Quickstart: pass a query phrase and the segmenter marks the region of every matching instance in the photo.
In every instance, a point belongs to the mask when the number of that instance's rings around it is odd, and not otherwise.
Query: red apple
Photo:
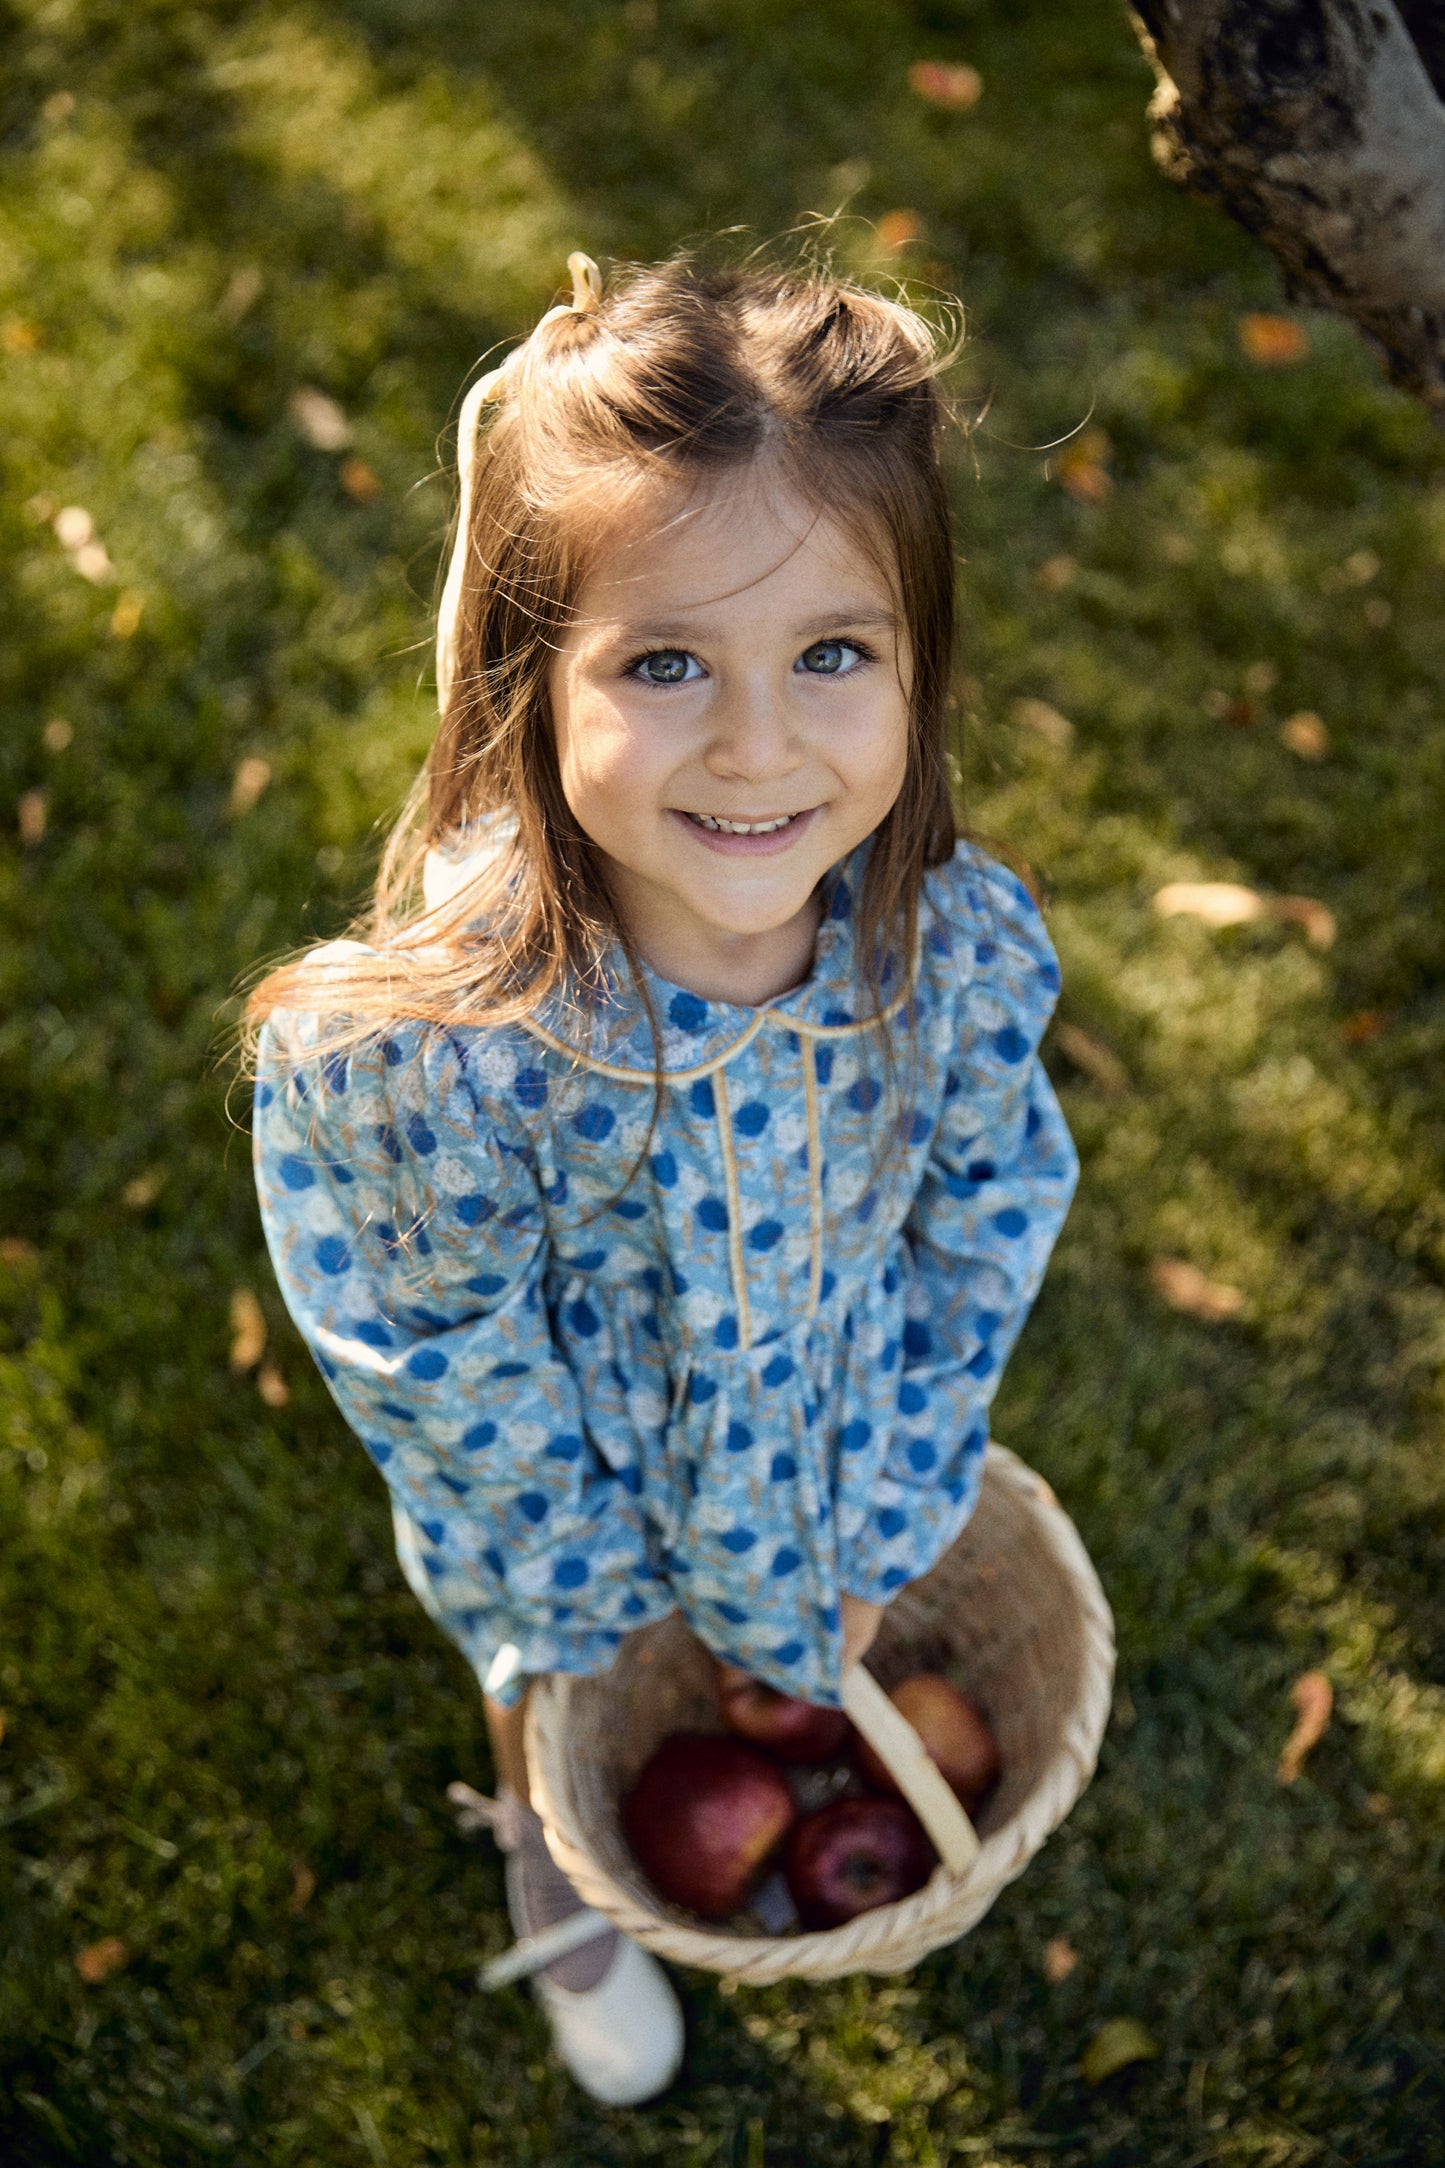
[[[918,1733],[928,1754],[965,1806],[972,1805],[998,1778],[1001,1766],[998,1745],[989,1724],[977,1707],[943,1675],[920,1672],[902,1680],[890,1693],[891,1700]],[[894,1794],[899,1788],[877,1754],[861,1740],[858,1755],[859,1769],[868,1782]]]
[[[826,1929],[840,1925],[861,1913],[900,1900],[926,1883],[936,1861],[935,1851],[913,1811],[901,1800],[881,1798],[845,1798],[821,1809],[799,1822],[788,1845],[784,1866],[787,1883],[805,1927]]]
[[[732,1730],[786,1762],[798,1764],[817,1764],[837,1757],[843,1750],[852,1726],[841,1710],[806,1703],[760,1681],[738,1667],[718,1664],[718,1703],[724,1720]]]
[[[662,1895],[709,1920],[722,1921],[738,1910],[797,1816],[787,1781],[777,1766],[754,1748],[730,1737],[698,1733],[675,1733],[666,1738],[647,1763],[620,1807],[623,1827],[637,1859]]]

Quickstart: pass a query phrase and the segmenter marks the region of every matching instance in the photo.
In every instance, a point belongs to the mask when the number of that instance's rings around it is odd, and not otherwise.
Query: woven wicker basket
[[[553,1676],[533,1689],[525,1728],[533,1794],[553,1854],[585,1899],[657,1955],[753,1981],[902,1971],[971,1930],[1067,1814],[1092,1775],[1110,1706],[1114,1663],[1113,1620],[1088,1554],[1047,1484],[1006,1449],[990,1446],[978,1507],[954,1549],[889,1608],[868,1665],[885,1687],[915,1668],[944,1670],[984,1708],[999,1738],[1005,1774],[977,1821],[982,1849],[963,1875],[938,1867],[924,1890],[828,1931],[769,1936],[703,1924],[659,1897],[634,1861],[619,1826],[618,1802],[663,1736],[677,1729],[719,1730],[711,1658],[676,1617],[629,1638],[610,1673],[594,1680]]]

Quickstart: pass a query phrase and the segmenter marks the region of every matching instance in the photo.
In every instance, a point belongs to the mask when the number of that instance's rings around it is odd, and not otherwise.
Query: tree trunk
[[[1155,159],[1169,177],[1221,205],[1270,249],[1284,268],[1291,297],[1337,309],[1381,349],[1391,378],[1437,410],[1445,410],[1445,33],[1442,0],[1438,0],[1133,0],[1134,15],[1160,80],[1151,110]]]

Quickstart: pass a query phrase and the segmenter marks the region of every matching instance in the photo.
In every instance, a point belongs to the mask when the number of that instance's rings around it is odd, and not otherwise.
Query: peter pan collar
[[[658,1070],[673,1083],[692,1081],[724,1066],[765,1030],[788,1030],[818,1041],[842,1040],[872,1030],[903,1007],[908,988],[885,984],[881,1018],[857,984],[855,969],[855,911],[872,839],[866,839],[828,875],[812,970],[799,987],[755,1007],[706,999],[663,978],[644,962],[640,968],[658,1028],[659,1050],[624,956],[615,947],[602,962],[603,990],[566,987],[546,1000],[518,1025],[554,1051],[588,1069],[621,1081],[652,1086]],[[426,902],[435,908],[471,877],[479,851],[497,848],[498,828],[491,824],[483,837],[470,830],[460,848],[428,851],[424,874]],[[924,898],[920,915],[920,946],[937,943],[939,925]]]
[[[555,1050],[602,1074],[650,1085],[655,1079],[659,1051],[661,1071],[671,1082],[687,1082],[725,1065],[765,1030],[783,1029],[821,1040],[844,1038],[874,1027],[877,1016],[858,1016],[859,994],[854,972],[854,909],[867,851],[866,842],[828,876],[811,972],[799,986],[757,1007],[709,1000],[671,982],[643,962],[641,972],[658,1027],[659,1050],[624,958],[615,950],[605,961],[606,992],[584,1001],[567,992],[546,1002],[521,1026]],[[890,1011],[901,1003],[902,989],[888,1005]]]

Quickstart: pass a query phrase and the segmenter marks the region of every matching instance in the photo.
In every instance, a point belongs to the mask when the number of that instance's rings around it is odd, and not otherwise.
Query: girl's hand
[[[847,1594],[841,1594],[839,1599],[844,1637],[844,1671],[848,1670],[866,1654],[875,1639],[883,1614],[883,1607]]]

